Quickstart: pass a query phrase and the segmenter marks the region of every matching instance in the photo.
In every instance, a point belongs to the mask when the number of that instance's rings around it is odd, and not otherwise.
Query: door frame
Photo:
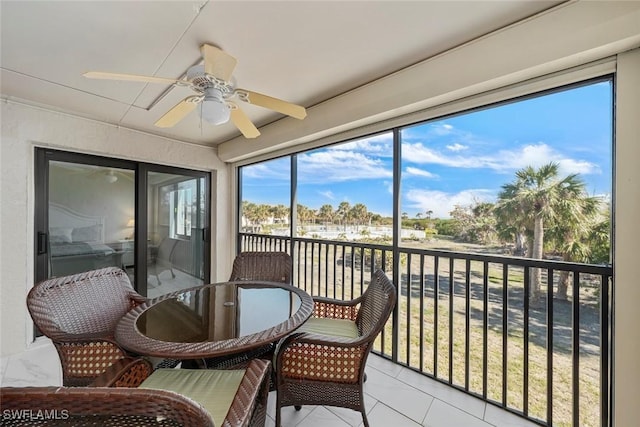
[[[147,253],[148,223],[147,219],[148,207],[148,182],[147,177],[150,172],[155,172],[181,175],[204,179],[204,186],[203,193],[206,198],[204,206],[203,224],[201,224],[203,239],[203,283],[209,283],[211,271],[211,240],[210,236],[211,200],[211,173],[207,172],[176,167],[66,151],[35,147],[35,178],[34,245],[34,276],[36,283],[48,279],[48,234],[49,226],[48,222],[49,192],[49,166],[51,161],[57,161],[131,170],[135,173],[135,194],[134,199],[135,225],[134,232],[135,238],[134,257],[136,265],[134,287],[136,291],[143,295],[147,295]]]

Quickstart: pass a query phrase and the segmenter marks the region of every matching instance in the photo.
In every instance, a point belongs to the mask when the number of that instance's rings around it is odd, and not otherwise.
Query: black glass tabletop
[[[116,328],[115,338],[122,346],[135,353],[151,356],[181,358],[210,357],[244,351],[274,342],[290,333],[306,321],[313,311],[313,300],[306,292],[293,286],[270,282],[244,281],[213,284],[171,293],[146,302],[132,310],[120,320]]]
[[[277,287],[254,287],[246,285],[228,284],[200,288],[178,293],[151,306],[138,317],[135,325],[141,334],[153,339],[171,342],[194,342],[227,340],[257,333],[287,321],[298,311],[301,305],[301,297],[291,290]]]

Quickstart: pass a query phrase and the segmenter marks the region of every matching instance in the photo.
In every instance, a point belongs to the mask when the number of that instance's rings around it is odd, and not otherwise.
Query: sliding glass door
[[[205,251],[206,195],[206,180],[202,177],[183,174],[149,171],[147,177],[147,290],[149,296],[156,296],[175,290],[183,289],[187,286],[196,286],[204,283],[204,267],[203,256]]]
[[[124,269],[139,293],[153,297],[169,292],[209,282],[209,263],[208,222],[210,207],[208,196],[210,179],[208,173],[164,166],[37,148],[36,155],[35,277],[37,281],[112,266]]]

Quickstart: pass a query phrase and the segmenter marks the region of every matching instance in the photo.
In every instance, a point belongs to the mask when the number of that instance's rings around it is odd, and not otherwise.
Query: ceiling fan
[[[236,88],[232,74],[237,62],[235,58],[215,46],[203,44],[200,49],[204,61],[203,65],[195,65],[188,69],[185,79],[176,79],[148,76],[91,71],[83,74],[87,78],[98,79],[119,80],[167,84],[189,87],[197,94],[189,96],[176,105],[154,123],[159,127],[173,127],[200,104],[202,119],[213,125],[224,124],[230,119],[246,138],[255,138],[261,134],[249,118],[234,101],[236,98],[241,101],[273,110],[298,119],[303,119],[307,116],[305,108],[279,99],[244,89]]]

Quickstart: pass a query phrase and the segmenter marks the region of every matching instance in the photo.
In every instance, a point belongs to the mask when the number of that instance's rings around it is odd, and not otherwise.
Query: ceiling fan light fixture
[[[139,75],[91,71],[83,75],[88,78],[153,83],[191,88],[196,94],[184,98],[161,116],[154,124],[160,128],[171,128],[177,124],[196,108],[200,107],[200,121],[204,120],[214,126],[231,121],[236,128],[247,138],[257,138],[260,133],[249,117],[232,99],[237,99],[246,103],[269,109],[294,118],[302,120],[307,115],[304,107],[276,98],[244,89],[237,89],[233,72],[238,60],[216,46],[204,43],[200,48],[203,63],[191,67],[187,70],[186,77],[177,79]],[[152,104],[155,105],[167,93],[168,89]]]
[[[226,103],[220,90],[215,88],[210,88],[205,91],[205,95],[201,107],[201,117],[210,124],[215,125],[223,124],[229,121],[230,117],[230,110]]]
[[[106,175],[104,175],[104,179],[107,183],[112,184],[118,181],[118,177],[115,175],[113,171],[108,171]]]

